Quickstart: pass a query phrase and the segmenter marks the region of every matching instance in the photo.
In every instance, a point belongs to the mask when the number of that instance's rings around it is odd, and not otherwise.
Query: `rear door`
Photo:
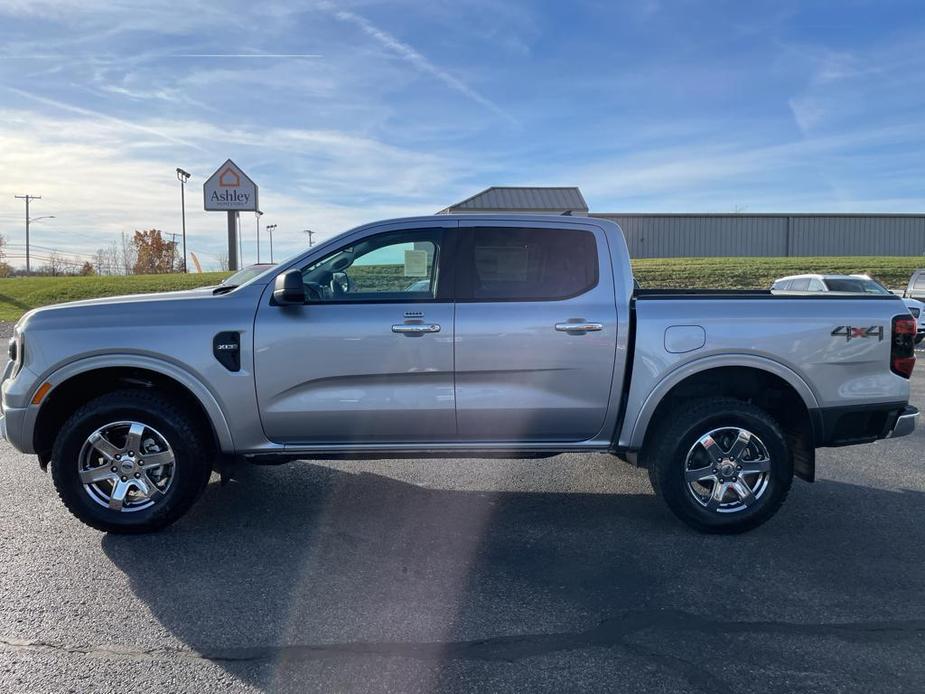
[[[594,437],[602,428],[609,404],[616,348],[617,320],[611,264],[605,235],[599,228],[538,223],[526,229],[522,222],[484,224],[477,221],[461,221],[456,252],[456,381],[457,425],[460,438],[471,441],[541,442],[546,441],[582,441]]]

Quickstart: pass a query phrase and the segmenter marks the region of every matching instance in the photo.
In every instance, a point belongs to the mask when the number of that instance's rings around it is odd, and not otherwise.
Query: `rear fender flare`
[[[811,413],[819,407],[817,399],[808,383],[797,373],[788,367],[776,361],[761,356],[744,354],[726,355],[707,357],[686,363],[662,378],[646,399],[630,425],[629,417],[624,424],[623,434],[628,438],[625,448],[636,451],[641,448],[655,410],[669,392],[677,385],[689,377],[708,370],[725,367],[737,367],[752,368],[770,373],[779,377],[793,387]]]

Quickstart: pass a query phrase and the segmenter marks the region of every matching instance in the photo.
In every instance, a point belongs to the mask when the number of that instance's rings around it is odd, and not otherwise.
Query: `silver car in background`
[[[868,275],[860,274],[810,274],[783,277],[774,281],[771,288],[774,293],[793,292],[837,292],[880,295],[896,294]],[[919,344],[925,337],[925,303],[913,298],[902,295],[903,302],[916,322],[917,328],[915,343]]]

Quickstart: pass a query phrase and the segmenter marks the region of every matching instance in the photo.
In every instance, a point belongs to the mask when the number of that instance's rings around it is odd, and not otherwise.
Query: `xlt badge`
[[[228,331],[216,334],[213,339],[213,354],[218,361],[230,371],[235,372],[240,371],[240,333]]]

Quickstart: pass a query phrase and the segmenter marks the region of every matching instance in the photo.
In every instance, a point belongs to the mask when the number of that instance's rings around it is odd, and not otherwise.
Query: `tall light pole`
[[[30,253],[30,242],[29,238],[30,230],[30,223],[42,219],[54,218],[52,216],[48,216],[32,219],[30,219],[30,204],[31,200],[39,200],[43,197],[27,194],[25,195],[14,195],[14,199],[25,199],[25,237],[26,259],[26,275],[31,274]]]
[[[309,247],[311,248],[313,244],[313,236],[316,232],[310,229],[306,229],[302,232],[307,234],[309,239]]]
[[[272,224],[265,227],[268,232],[269,236],[270,254],[270,262],[273,263],[273,251],[272,232],[277,228],[277,224]]]
[[[264,213],[260,210],[255,211],[256,223],[256,245],[257,253],[256,255],[257,259],[256,261],[258,265],[260,262],[260,218]]]
[[[185,274],[187,271],[187,263],[186,259],[187,255],[186,242],[185,209],[185,184],[189,179],[191,174],[178,167],[176,171],[177,178],[181,184],[181,209],[182,231],[183,253],[182,270]]]

